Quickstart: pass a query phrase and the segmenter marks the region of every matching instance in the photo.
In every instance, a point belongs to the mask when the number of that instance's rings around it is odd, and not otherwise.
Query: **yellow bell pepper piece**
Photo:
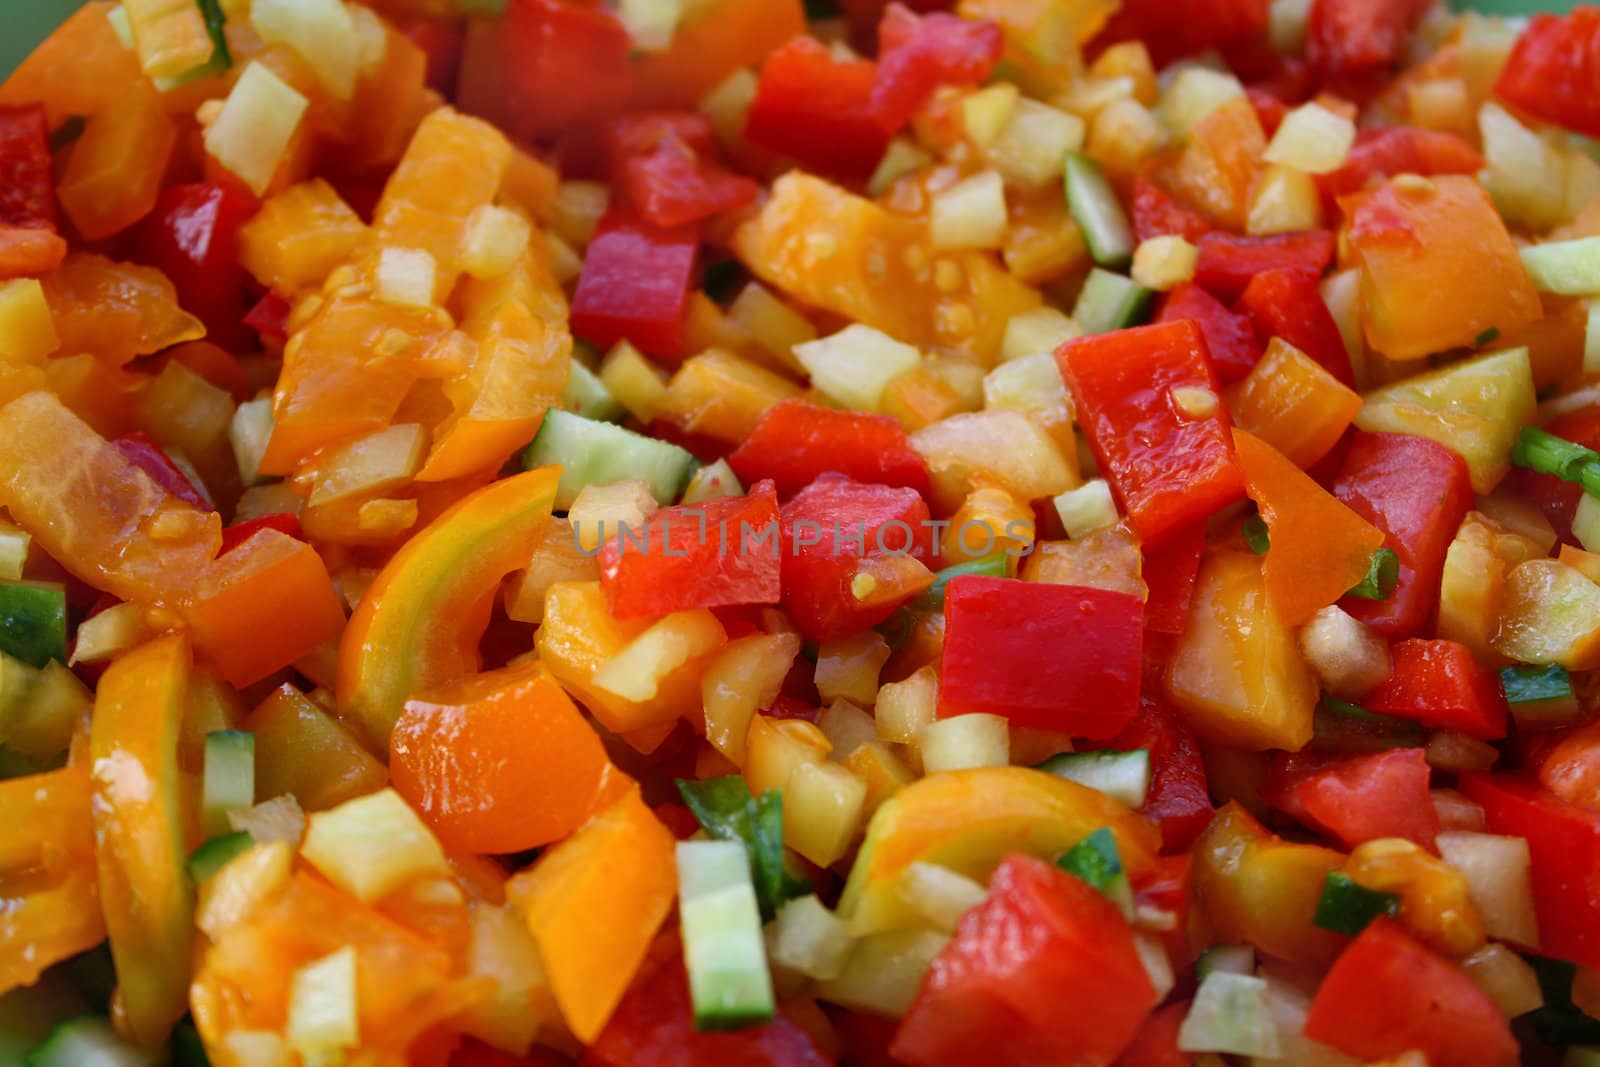
[[[1485,922],[1471,899],[1466,876],[1409,840],[1389,838],[1366,841],[1354,849],[1342,869],[1352,880],[1368,888],[1401,895],[1399,919],[1428,944],[1454,957],[1464,957],[1486,944]]]

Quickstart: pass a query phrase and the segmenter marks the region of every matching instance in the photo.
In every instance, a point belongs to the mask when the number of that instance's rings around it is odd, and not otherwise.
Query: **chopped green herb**
[[[753,799],[743,778],[736,774],[702,781],[676,780],[679,793],[708,835],[716,840],[743,842],[751,862],[752,878],[763,918],[769,922],[782,904],[810,891],[810,882],[793,875],[784,867],[782,791],[770,790]]]
[[[232,67],[233,63],[225,31],[226,19],[218,0],[197,0],[209,36],[213,45],[213,52],[210,65],[211,73],[220,73]]]
[[[947,586],[956,577],[972,575],[1003,578],[1009,575],[1009,557],[1001,552],[982,558],[944,568],[936,573],[934,584],[927,589],[916,601],[916,608],[927,610],[939,610],[943,608]]]
[[[1375,552],[1370,563],[1368,572],[1362,581],[1348,591],[1348,595],[1371,600],[1385,600],[1393,593],[1398,581],[1399,571],[1399,562],[1397,554],[1392,549],[1382,548]]]
[[[1315,746],[1321,750],[1341,752],[1372,752],[1401,747],[1411,747],[1422,743],[1423,731],[1418,723],[1374,712],[1324,694],[1315,712],[1314,721]]]
[[[1492,343],[1500,338],[1500,330],[1496,327],[1490,327],[1479,334],[1475,341],[1475,347],[1482,347]]]
[[[1589,495],[1600,497],[1600,453],[1531,426],[1522,427],[1512,453],[1513,465],[1579,484]]]
[[[725,305],[736,295],[748,275],[741,264],[735,259],[727,259],[706,265],[704,270],[703,287],[706,293],[712,300],[720,305]]]
[[[1241,533],[1248,546],[1256,555],[1264,555],[1270,549],[1270,538],[1267,524],[1258,513],[1251,516],[1244,521],[1241,528]]]
[[[1119,853],[1114,835],[1108,827],[1101,827],[1067,851],[1057,860],[1057,866],[1084,881],[1116,903],[1125,914],[1132,914],[1132,896],[1130,884]]]
[[[1539,703],[1555,699],[1570,698],[1574,695],[1568,670],[1558,665],[1543,666],[1522,665],[1504,668],[1500,673],[1501,686],[1508,702],[1512,704]]]
[[[1370,889],[1357,883],[1347,875],[1340,872],[1328,872],[1314,915],[1315,925],[1334,932],[1352,936],[1359,934],[1372,920],[1381,916],[1395,917],[1399,909],[1399,894]]]

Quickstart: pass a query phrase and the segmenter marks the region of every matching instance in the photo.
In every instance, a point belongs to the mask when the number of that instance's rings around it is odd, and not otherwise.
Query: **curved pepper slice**
[[[118,977],[123,1029],[140,1045],[157,1046],[188,1009],[194,891],[185,869],[187,855],[177,752],[179,730],[188,701],[191,654],[185,638],[169,635],[117,659],[102,678],[97,691],[91,737],[94,821],[101,895]]]
[[[559,476],[558,468],[542,468],[496,482],[463,499],[403,546],[378,575],[345,630],[340,649],[337,690],[340,709],[360,725],[372,747],[387,751],[392,728],[406,701],[419,692],[478,671],[477,643],[487,626],[493,601],[504,577],[527,564],[529,552],[549,518]]]

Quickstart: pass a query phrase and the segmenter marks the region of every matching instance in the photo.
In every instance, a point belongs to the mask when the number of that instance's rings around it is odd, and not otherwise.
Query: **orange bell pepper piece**
[[[495,482],[468,496],[406,542],[374,580],[346,628],[340,647],[337,693],[341,712],[361,727],[373,748],[387,752],[391,731],[408,698],[479,670],[477,645],[487,626],[494,599],[505,576],[527,564],[529,549],[548,522],[560,471],[544,467]]]
[[[35,49],[0,86],[0,108],[41,102],[45,105],[52,128],[71,116],[95,115],[118,100],[144,80],[136,55],[121,42],[107,15],[118,6],[111,0],[94,0],[78,9]]]
[[[0,926],[0,995],[19,986],[32,984],[45,969],[100,942],[106,936],[94,868],[94,846],[88,761],[76,757],[65,769],[0,782],[0,819],[10,828],[0,848],[0,910],[7,918]],[[22,876],[15,889],[11,884],[13,876]]]
[[[1263,439],[1302,469],[1309,468],[1330,451],[1348,427],[1363,404],[1360,395],[1342,383],[1303,352],[1279,338],[1274,338],[1260,361],[1243,380],[1228,388],[1227,403],[1236,425]]]
[[[416,127],[418,118],[426,109],[425,98],[428,54],[417,44],[386,21],[382,61],[359,77],[350,104],[350,115],[359,116],[359,121],[345,123],[346,140],[340,145],[341,163],[357,174],[388,170],[401,158]]]
[[[320,286],[329,273],[348,258],[369,235],[368,227],[332,186],[320,178],[293,185],[268,198],[261,207],[239,230],[239,258],[242,265],[262,284],[286,297],[293,297]]]
[[[1437,176],[1421,182],[1393,182],[1339,199],[1348,221],[1344,236],[1356,265],[1360,266],[1364,332],[1371,347],[1393,360],[1409,360],[1458,347],[1474,346],[1489,329],[1508,336],[1540,317],[1543,309],[1510,234],[1484,188],[1471,176]]]
[[[154,89],[142,81],[108,107],[90,116],[81,138],[73,146],[57,190],[59,201],[81,235],[94,241],[117,234],[148,214],[154,207],[177,136],[177,128],[167,116]]]
[[[667,51],[642,55],[634,64],[633,104],[649,109],[691,109],[734,70],[758,64],[771,51],[806,30],[804,7],[800,0],[719,0],[700,6],[694,20],[677,28]]]
[[[534,660],[464,679],[408,700],[391,737],[390,766],[396,789],[412,803],[448,848],[465,853],[507,854],[545,845],[570,835],[591,815],[618,800],[630,780],[613,766],[597,735],[544,665]]]
[[[178,740],[188,700],[191,655],[187,642],[177,635],[158,639],[116,660],[98,683],[92,727],[93,810],[100,889],[119,985],[122,1027],[133,1040],[144,1046],[157,1046],[187,1011],[193,929],[194,888],[185,868],[188,854],[178,760]]]
[[[1277,450],[1250,432],[1235,428],[1233,440],[1246,476],[1249,497],[1255,500],[1268,527],[1271,545],[1265,558],[1264,575],[1269,598],[1285,625],[1300,625],[1321,608],[1334,602],[1367,575],[1374,553],[1384,545],[1384,533],[1331,495]]]
[[[1242,96],[1216,108],[1194,124],[1166,176],[1172,192],[1219,223],[1237,232],[1244,232],[1247,222],[1251,190],[1263,166],[1262,157],[1267,147],[1267,139],[1252,104]]]
[[[0,226],[0,280],[39,275],[58,266],[67,253],[67,243],[62,237],[46,229]]]
[[[574,835],[547,851],[533,867],[513,877],[506,887],[508,898],[520,909],[539,948],[558,1007],[574,1035],[587,1045],[595,1040],[630,985],[676,896],[675,837],[644,803],[637,789],[629,789],[625,796],[586,823]]]
[[[40,280],[49,304],[59,340],[58,353],[65,357],[88,352],[109,365],[121,366],[136,358],[205,336],[204,325],[180,308],[173,284],[156,268],[129,263],[120,263],[94,253],[73,252]]]

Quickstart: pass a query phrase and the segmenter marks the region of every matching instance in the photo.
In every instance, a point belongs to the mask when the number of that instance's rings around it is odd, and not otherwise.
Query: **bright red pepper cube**
[[[1073,398],[1080,422],[1102,470],[1144,545],[1154,546],[1245,496],[1245,477],[1233,447],[1230,421],[1200,326],[1185,320],[1087,337],[1065,343],[1056,356]],[[1207,391],[1216,403],[1206,406]]]
[[[912,447],[902,424],[888,416],[824,408],[796,399],[784,400],[766,411],[749,436],[726,458],[737,475],[748,482],[762,478],[774,478],[780,495],[791,496],[827,472],[839,472],[859,482],[911,488],[926,496],[931,488],[926,462]]]
[[[641,530],[611,532],[601,548],[601,586],[611,613],[618,617],[657,617],[691,609],[747,605],[776,605],[779,599],[781,562],[778,540],[779,509],[772,481],[755,484],[747,495],[663,509],[650,517]]]
[[[761,71],[757,94],[747,117],[745,136],[754,144],[799,162],[804,168],[840,180],[864,180],[875,170],[889,143],[891,133],[872,104],[877,65],[867,60],[837,60],[823,44],[810,37],[797,37],[767,56]]]
[[[1430,728],[1455,731],[1489,741],[1505,737],[1508,707],[1496,676],[1477,664],[1467,646],[1448,640],[1409,639],[1395,643],[1391,649],[1392,669],[1390,677],[1362,701],[1365,707],[1373,711],[1420,723]]]
[[[1596,81],[1600,76],[1600,11],[1590,6],[1580,6],[1565,16],[1537,15],[1520,37],[1495,86],[1496,95],[1531,114],[1591,137],[1600,137],[1600,95],[1595,92]]]
[[[1194,282],[1224,300],[1231,301],[1239,298],[1255,277],[1268,271],[1287,270],[1311,279],[1320,278],[1332,261],[1336,243],[1334,235],[1325,229],[1265,236],[1240,236],[1218,231],[1207,234],[1197,243],[1198,255]]]
[[[601,223],[587,250],[571,308],[572,332],[603,351],[625,339],[651,355],[674,359],[683,355],[683,328],[689,294],[694,283],[699,240],[695,227],[663,229],[652,226],[615,209]]]
[[[1136,596],[1099,589],[965,575],[950,582],[945,597],[946,630],[941,669],[940,716],[977,712],[1003,715],[1016,725],[1054,730],[1091,739],[1110,739],[1127,727],[1139,710],[1143,604]]]
[[[1376,838],[1404,838],[1432,850],[1441,825],[1429,795],[1431,772],[1422,748],[1408,748],[1367,754],[1329,755],[1308,753],[1276,753],[1260,791],[1261,799],[1315,829],[1324,830],[1349,849]]]

